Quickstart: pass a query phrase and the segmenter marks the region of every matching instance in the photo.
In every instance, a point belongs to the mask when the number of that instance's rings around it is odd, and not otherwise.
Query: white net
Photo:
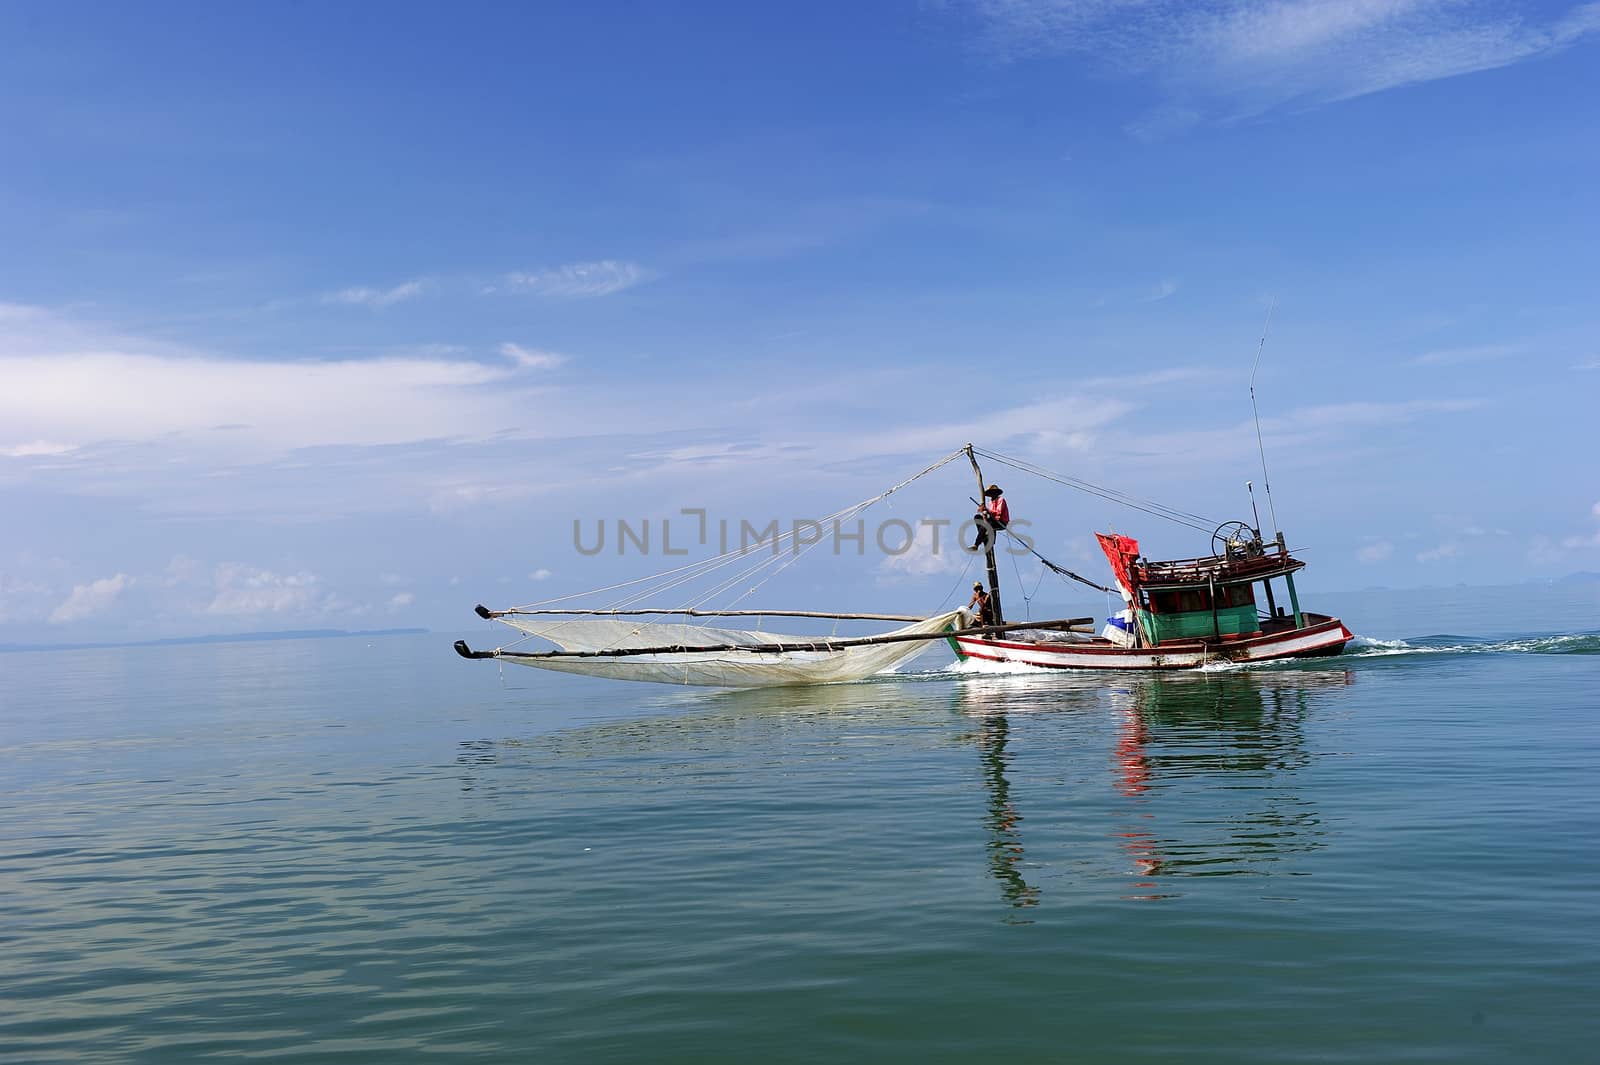
[[[550,620],[512,615],[495,619],[524,633],[552,642],[563,651],[580,652],[659,647],[728,647],[713,651],[671,651],[623,656],[530,658],[507,656],[504,660],[551,670],[617,679],[732,688],[824,683],[857,680],[891,669],[918,656],[936,641],[928,639],[861,645],[827,650],[764,651],[752,649],[762,645],[828,643],[828,637],[783,635],[756,630],[735,630],[685,624],[635,622],[615,619]],[[964,612],[956,610],[928,618],[885,635],[933,635],[959,625]]]

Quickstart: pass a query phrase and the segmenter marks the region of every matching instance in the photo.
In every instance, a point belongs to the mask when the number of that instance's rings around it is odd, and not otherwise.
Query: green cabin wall
[[[1157,614],[1147,611],[1141,612],[1146,634],[1153,643],[1176,639],[1190,639],[1213,636],[1217,631],[1224,635],[1255,632],[1259,630],[1256,608],[1252,603],[1240,606],[1217,608],[1214,616],[1211,610],[1170,614]]]

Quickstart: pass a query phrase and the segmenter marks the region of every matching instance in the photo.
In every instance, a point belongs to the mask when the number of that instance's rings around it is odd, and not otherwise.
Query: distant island
[[[392,628],[388,629],[351,631],[334,629],[289,630],[175,637],[134,641],[35,644],[0,644],[0,653],[39,651],[63,651],[204,644],[214,644],[284,640],[388,636],[426,634],[431,630],[421,628]]]

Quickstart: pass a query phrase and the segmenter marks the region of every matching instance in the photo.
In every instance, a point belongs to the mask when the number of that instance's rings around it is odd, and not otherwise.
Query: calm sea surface
[[[718,693],[589,680],[456,659],[448,635],[0,655],[0,1061],[13,1062],[361,1061],[1572,1062],[1600,1058],[1600,635],[1582,600],[1575,614],[1518,627],[1503,614],[1476,636],[1375,629],[1406,644],[1369,642],[1345,659],[1169,677],[958,672],[930,654],[915,673],[823,688]]]

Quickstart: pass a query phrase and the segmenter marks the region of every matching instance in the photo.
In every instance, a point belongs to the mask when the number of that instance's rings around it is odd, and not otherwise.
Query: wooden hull
[[[1259,662],[1287,658],[1338,655],[1353,636],[1338,618],[1308,614],[1306,627],[1210,642],[1193,641],[1169,642],[1153,647],[1122,647],[1100,638],[1071,643],[1035,642],[965,636],[950,639],[959,658],[1019,664],[1049,668],[1106,670],[1172,670],[1191,669],[1218,662]]]

